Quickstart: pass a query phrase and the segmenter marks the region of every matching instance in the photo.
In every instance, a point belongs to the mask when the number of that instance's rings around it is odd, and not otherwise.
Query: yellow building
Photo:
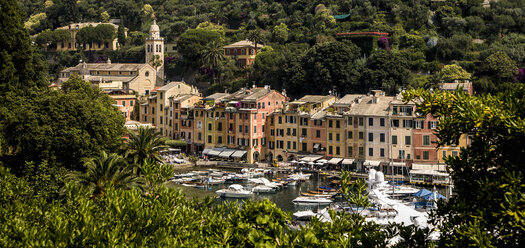
[[[60,27],[56,29],[70,30],[71,35],[71,39],[68,41],[62,42],[58,44],[56,50],[59,51],[75,51],[81,49],[89,51],[112,50],[117,50],[119,45],[117,38],[110,42],[88,43],[81,43],[76,40],[76,36],[79,30],[83,28],[92,26],[93,27],[97,26],[101,24],[114,26],[116,35],[119,26],[112,23],[102,23],[73,23],[66,26]]]
[[[307,95],[297,100],[286,104],[283,110],[276,112],[272,115],[275,126],[275,145],[271,155],[279,161],[290,161],[299,159],[299,155],[304,155],[308,154],[303,152],[304,147],[308,151],[310,147],[315,148],[314,139],[308,137],[308,132],[311,127],[310,125],[312,116],[318,112],[326,108],[336,101],[336,97],[329,95],[325,96],[313,95]]]
[[[261,44],[257,44],[257,49],[254,43],[248,40],[242,40],[223,47],[225,54],[225,56],[230,57],[236,60],[237,66],[242,67],[247,67],[251,66],[254,61],[258,51],[260,48],[265,47]]]
[[[156,95],[157,100],[156,107],[157,111],[156,116],[157,123],[153,125],[165,136],[172,137],[173,139],[173,119],[174,115],[173,111],[173,107],[170,107],[170,98],[175,98],[187,95],[199,96],[200,94],[196,88],[183,82],[172,82],[168,84],[161,87],[156,90],[157,94]],[[192,105],[195,102],[191,102]]]
[[[140,95],[148,95],[157,86],[163,82],[157,80],[155,70],[151,65],[147,64],[117,63],[113,63],[109,60],[105,63],[90,63],[82,62],[75,66],[67,68],[60,72],[59,77],[59,83],[61,84],[72,76],[79,76],[84,80],[89,81],[103,90],[132,90]]]

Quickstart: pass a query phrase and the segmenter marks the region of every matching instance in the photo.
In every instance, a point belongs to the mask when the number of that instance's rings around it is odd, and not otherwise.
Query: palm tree
[[[84,161],[84,165],[86,168],[86,172],[74,172],[68,175],[68,178],[73,180],[82,185],[90,188],[93,192],[93,197],[101,197],[105,195],[107,188],[115,188],[128,189],[136,187],[140,188],[144,188],[144,180],[134,172],[133,166],[127,164],[123,157],[115,153],[107,154],[106,152],[102,151],[98,157],[91,158]]]
[[[263,42],[264,40],[263,34],[261,29],[256,29],[249,33],[248,40],[254,42],[255,48],[256,51],[258,47],[258,44]]]
[[[203,61],[205,66],[208,66],[211,70],[212,76],[212,80],[215,81],[216,77],[216,72],[220,62],[224,60],[225,58],[224,51],[221,45],[215,42],[216,41],[211,41],[213,42],[208,43],[205,49],[203,50],[202,55]]]
[[[152,159],[156,161],[160,161],[161,160],[159,156],[161,151],[167,150],[168,148],[164,143],[160,132],[156,132],[154,128],[146,127],[138,127],[138,134],[131,133],[128,141],[126,145],[127,149],[125,156],[129,158],[133,158],[133,161],[136,163],[144,161],[146,159]]]

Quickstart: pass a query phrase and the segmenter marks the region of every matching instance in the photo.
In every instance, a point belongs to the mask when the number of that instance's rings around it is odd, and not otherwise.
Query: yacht
[[[238,184],[232,184],[226,189],[217,190],[216,193],[222,197],[235,198],[248,198],[254,193],[248,190],[245,190],[243,186]]]

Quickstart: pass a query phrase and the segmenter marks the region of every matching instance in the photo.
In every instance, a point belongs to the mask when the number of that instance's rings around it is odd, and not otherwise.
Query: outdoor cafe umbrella
[[[424,189],[422,189],[412,195],[418,197],[423,197],[427,195],[432,193],[433,192],[426,189],[422,188]]]
[[[446,199],[446,197],[436,192],[435,193],[431,193],[423,196],[424,199],[427,200],[442,199]]]

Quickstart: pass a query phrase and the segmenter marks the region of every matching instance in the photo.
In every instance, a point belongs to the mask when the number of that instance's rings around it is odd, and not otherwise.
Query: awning
[[[301,158],[300,161],[311,162],[313,162],[317,160],[322,158],[322,156],[308,156]]]
[[[391,166],[402,167],[406,166],[406,163],[404,162],[391,162],[390,164]]]
[[[231,157],[236,158],[242,158],[247,152],[243,150],[236,150],[231,156]]]
[[[321,144],[316,144],[318,143],[314,144],[313,148],[315,149],[319,149],[320,145]]]
[[[433,170],[417,170],[411,169],[409,173],[411,174],[424,175],[441,176],[447,176],[448,178],[449,174],[447,173],[445,173]]]
[[[224,158],[228,158],[236,151],[234,150],[230,149],[226,149],[220,153],[219,156],[219,157]]]
[[[209,152],[213,149],[205,148],[202,152],[202,154],[206,154],[205,155],[209,154]]]
[[[423,164],[413,163],[411,168],[417,170],[431,170],[442,171],[446,171],[446,165],[444,164]]]
[[[354,160],[355,159],[343,159],[342,164],[345,165],[349,165],[353,164]]]
[[[380,165],[381,161],[372,160],[368,160],[364,162],[365,166],[369,166],[374,167],[379,166],[379,163]]]
[[[224,150],[226,149],[224,148],[213,148],[208,154],[208,155],[213,156],[217,156]]]
[[[320,163],[326,163],[329,161],[325,159],[320,159],[315,162]]]
[[[328,163],[330,164],[334,164],[334,165],[339,163],[344,159],[340,158],[333,158],[329,160]]]

